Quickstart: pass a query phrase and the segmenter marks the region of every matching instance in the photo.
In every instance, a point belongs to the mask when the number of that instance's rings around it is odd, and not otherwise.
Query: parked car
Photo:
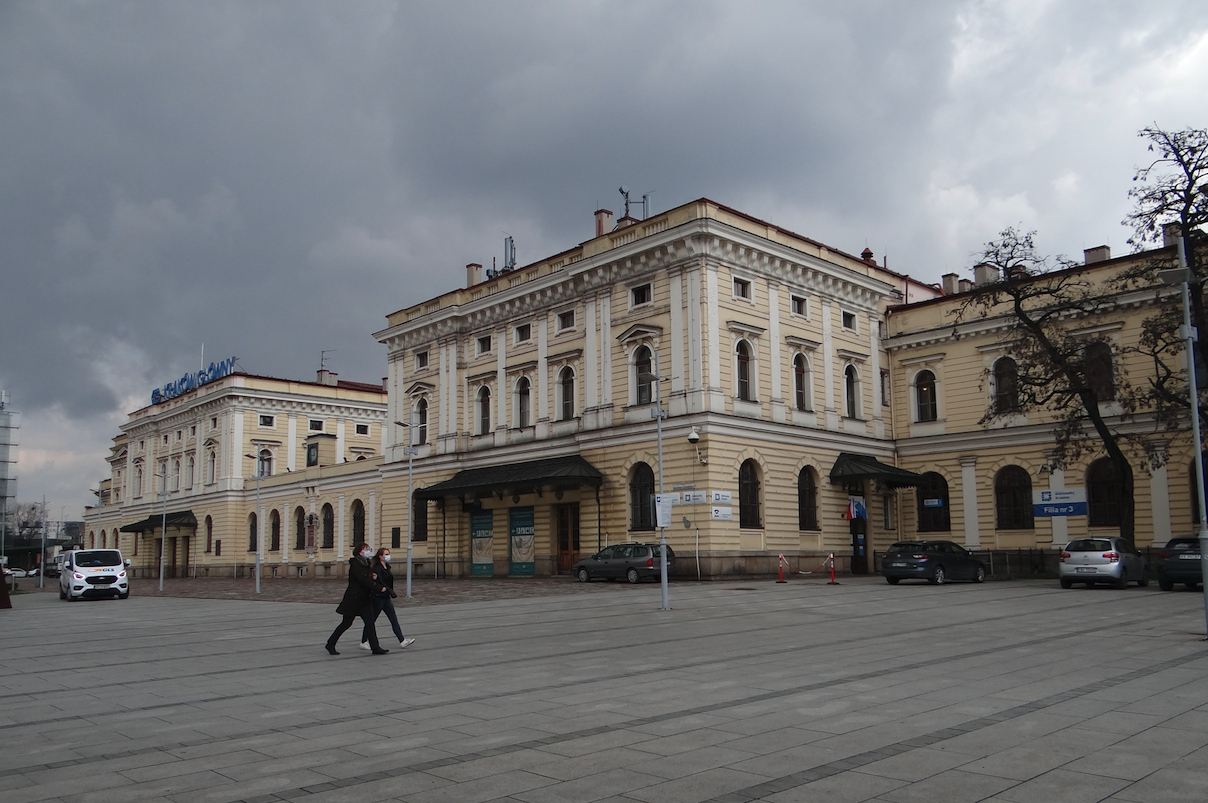
[[[1126,539],[1114,536],[1097,536],[1072,540],[1066,545],[1059,559],[1059,575],[1061,587],[1067,589],[1077,582],[1084,583],[1089,587],[1097,583],[1108,583],[1123,589],[1129,582],[1135,582],[1140,586],[1148,586],[1147,562],[1144,556]]]
[[[59,579],[60,599],[74,601],[89,598],[115,597],[125,600],[129,595],[129,586],[127,574],[128,560],[124,560],[120,551],[116,549],[93,549],[89,550],[74,550],[64,553],[63,569]]]
[[[1188,589],[1195,590],[1202,581],[1201,556],[1201,547],[1198,537],[1178,537],[1170,540],[1156,553],[1157,561],[1156,567],[1159,587],[1164,591],[1171,591],[1176,583],[1184,583]]]
[[[899,542],[891,545],[882,561],[882,573],[889,584],[897,584],[903,579],[924,579],[933,584],[942,584],[951,580],[966,580],[976,583],[984,582],[986,574],[984,564],[960,545],[947,540],[915,540]]]
[[[643,578],[661,579],[661,545],[657,543],[646,543],[633,542],[613,545],[605,548],[595,555],[578,561],[572,568],[572,572],[580,582],[587,582],[596,578],[614,579],[623,577],[631,583],[639,583]],[[674,552],[670,546],[667,546],[667,561],[668,573],[673,572],[675,556]]]

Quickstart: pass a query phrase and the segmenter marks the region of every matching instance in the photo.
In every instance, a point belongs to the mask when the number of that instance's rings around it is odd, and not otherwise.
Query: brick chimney
[[[613,226],[613,212],[605,209],[599,209],[594,213],[595,217],[596,227],[595,236],[598,237],[612,230]]]
[[[1084,264],[1088,265],[1099,262],[1106,261],[1111,259],[1111,253],[1110,246],[1106,245],[1102,245],[1084,250]]]
[[[974,267],[974,286],[980,286],[996,283],[1002,279],[1002,273],[998,267],[987,263],[982,263]]]
[[[325,369],[320,369],[317,373],[317,383],[326,386],[336,386],[338,382],[338,374]]]
[[[467,282],[466,287],[468,288],[482,282],[482,265],[478,263],[469,263],[466,267]]]
[[[873,266],[878,265],[870,248],[865,247],[860,256],[862,260],[866,263]]]
[[[946,296],[947,295],[955,295],[958,291],[958,282],[959,278],[958,274],[952,273],[942,275],[942,288]]]
[[[1163,247],[1168,247],[1176,244],[1181,232],[1181,225],[1177,222],[1171,222],[1162,225],[1163,242]]]

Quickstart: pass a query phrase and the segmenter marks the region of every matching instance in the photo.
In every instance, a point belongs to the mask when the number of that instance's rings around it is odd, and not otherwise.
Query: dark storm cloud
[[[1203,97],[1207,46],[1195,3],[965,2],[930,3],[714,2],[0,3],[0,384],[23,412],[22,493],[46,489],[73,501],[103,468],[103,448],[126,412],[145,403],[151,389],[208,360],[237,355],[247,371],[299,378],[312,377],[322,349],[344,378],[373,380],[385,373],[382,349],[371,337],[389,313],[461,284],[464,263],[500,256],[504,231],[516,237],[523,263],[563,250],[591,236],[594,208],[620,209],[619,184],[652,196],[656,212],[704,195],[846,250],[890,252],[892,266],[934,282],[1005,225],[1024,221],[1066,253],[1116,236],[1132,166],[1144,156],[1133,133],[1144,124],[1205,125],[1189,99]]]

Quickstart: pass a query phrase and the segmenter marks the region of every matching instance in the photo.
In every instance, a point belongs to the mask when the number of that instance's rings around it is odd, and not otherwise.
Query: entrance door
[[[575,503],[555,506],[555,512],[557,539],[557,569],[559,573],[568,572],[579,559],[580,541],[579,516],[579,505]]]
[[[165,569],[165,575],[169,578],[175,578],[177,575],[177,554],[178,538],[173,537],[169,541],[169,552],[165,559],[166,564]]]

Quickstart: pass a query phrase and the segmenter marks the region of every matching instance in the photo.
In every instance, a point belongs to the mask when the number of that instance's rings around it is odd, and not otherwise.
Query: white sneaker
[[[360,648],[366,650],[371,650],[371,645],[367,642],[361,642],[359,645]]]
[[[400,643],[400,648],[405,648],[409,646],[415,642],[415,638],[408,637],[403,639]]]

